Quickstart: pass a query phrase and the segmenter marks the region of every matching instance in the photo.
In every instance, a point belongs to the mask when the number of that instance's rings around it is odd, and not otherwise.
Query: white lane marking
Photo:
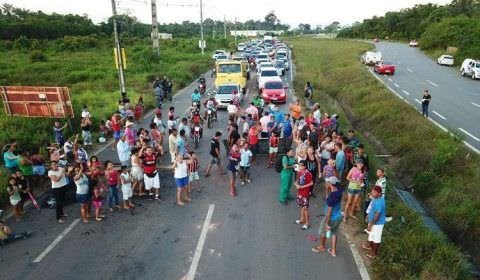
[[[472,102],[470,103],[475,106],[480,108],[480,105],[476,103]]]
[[[469,148],[478,154],[480,154],[480,150],[476,149],[474,146],[469,143],[465,141],[462,142]]]
[[[394,86],[398,88],[400,88],[400,86],[396,83],[394,83]]]
[[[392,82],[394,81],[390,78],[387,79],[391,82]]]
[[[439,117],[444,120],[446,120],[446,117],[443,116],[437,112],[433,110],[432,112]]]
[[[433,86],[438,87],[439,87],[438,84],[435,83],[429,80],[427,80],[425,81]]]
[[[413,70],[409,68],[406,68],[408,72],[413,73]]]
[[[403,93],[409,96],[410,96],[410,93],[408,91],[404,90],[402,90]]]
[[[423,103],[419,100],[415,98],[414,100],[418,103],[421,104]]]
[[[355,243],[350,240],[352,240],[350,236],[345,232],[344,233],[344,234],[347,240],[350,249],[354,258],[355,263],[360,274],[362,280],[370,280],[370,276],[369,275],[366,267],[357,247]]]
[[[38,256],[33,261],[34,263],[38,263],[41,262],[44,257],[61,241],[75,226],[81,220],[78,218],[72,222],[53,242]]]
[[[475,136],[469,132],[462,128],[458,128],[458,129],[467,135],[470,136],[470,137],[478,142],[480,142],[480,139]]]
[[[445,127],[434,120],[430,118],[427,120],[429,120],[434,124],[445,132],[447,133],[449,132],[447,128],[445,128]]]
[[[190,268],[186,277],[186,280],[193,280],[195,277],[196,272],[203,249],[206,239],[207,234],[209,229],[210,223],[213,213],[215,206],[214,204],[210,204],[209,207],[201,232],[197,246],[195,252]]]

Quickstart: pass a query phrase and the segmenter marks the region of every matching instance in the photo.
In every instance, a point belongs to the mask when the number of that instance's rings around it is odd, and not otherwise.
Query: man
[[[246,116],[242,115],[239,119],[237,124],[240,130],[240,132],[241,134],[246,133],[248,133],[250,127],[247,121]]]
[[[178,131],[184,130],[185,132],[185,138],[188,139],[191,135],[191,130],[188,124],[188,119],[184,117],[185,118],[182,118],[181,122],[178,126]]]
[[[334,149],[336,154],[335,163],[338,175],[339,180],[342,181],[343,175],[343,173],[346,167],[346,159],[345,154],[342,148],[342,143],[335,143]]]
[[[131,149],[129,144],[127,143],[125,134],[122,134],[119,141],[116,146],[117,150],[118,156],[122,166],[128,166],[130,165],[130,161]]]
[[[210,175],[210,170],[212,165],[215,164],[217,167],[221,175],[226,174],[221,165],[220,156],[220,139],[222,135],[222,131],[217,131],[211,141],[210,146],[210,153],[211,159],[206,169],[205,174],[206,172],[205,177],[209,177]]]
[[[314,118],[316,123],[319,124],[321,123],[321,114],[320,107],[319,103],[315,103],[312,109],[313,113],[313,118]]]
[[[241,154],[240,161],[239,166],[240,164],[240,175],[241,185],[243,185],[247,182],[248,183],[250,183],[250,166],[252,162],[253,155],[249,148],[249,144],[244,142],[244,146],[241,148],[240,153]]]
[[[57,161],[51,161],[51,168],[48,173],[48,176],[51,180],[52,190],[54,195],[56,206],[56,216],[57,222],[62,224],[66,222],[61,218],[68,217],[63,211],[63,207],[65,199],[66,187],[68,184],[64,168],[59,167]]]
[[[166,86],[167,90],[165,98],[168,98],[169,102],[172,102],[172,99],[173,95],[172,94],[173,84],[171,80],[167,78],[166,81]]]
[[[184,130],[180,130],[180,137],[177,137],[176,141],[177,143],[177,154],[181,155],[182,157],[186,156],[187,151],[185,141],[186,143],[186,139],[185,132]]]
[[[234,145],[232,144],[237,144],[238,140],[241,138],[239,133],[238,130],[238,125],[234,123],[231,124],[230,132],[228,136],[228,147],[229,149]]]
[[[264,112],[262,117],[261,117],[259,121],[261,125],[262,128],[261,133],[261,138],[267,138],[269,137],[268,128],[268,124],[270,120],[270,117],[268,112]]]
[[[424,90],[424,92],[421,100],[422,104],[422,115],[427,118],[429,117],[428,112],[429,103],[431,102],[431,95],[430,95],[428,90]]]
[[[285,143],[285,148],[287,149],[291,147],[293,139],[293,127],[290,118],[290,114],[285,114],[285,118],[282,122],[281,124],[283,132],[283,136]]]
[[[379,186],[374,186],[371,194],[374,200],[372,200],[367,218],[368,224],[367,228],[368,236],[368,240],[369,244],[362,245],[362,248],[371,252],[366,254],[367,257],[373,259],[377,256],[379,246],[380,246],[383,229],[385,222],[386,215],[385,206],[385,201],[382,195],[382,188]]]
[[[155,200],[160,200],[159,191],[160,187],[160,183],[159,176],[156,165],[157,158],[157,154],[152,147],[144,145],[141,149],[139,153],[139,157],[142,161],[144,174],[144,180],[145,188],[149,193],[150,198],[153,196],[152,189],[153,187],[155,190]]]
[[[290,105],[290,109],[292,118],[294,123],[296,123],[297,120],[299,120],[302,112],[302,108],[300,104],[300,100],[297,99],[294,103]]]
[[[322,220],[319,229],[320,240],[320,244],[311,250],[317,253],[325,251],[326,239],[331,237],[331,248],[328,249],[328,252],[331,256],[336,257],[337,233],[342,220],[341,208],[342,196],[343,190],[340,188],[339,181],[336,177],[331,177],[326,179],[327,189],[327,194],[326,198],[324,202],[324,214],[325,216]]]
[[[238,111],[238,107],[235,105],[234,104],[232,99],[229,104],[227,106],[227,110],[229,119],[233,119],[235,123],[236,121],[237,123],[237,119],[238,115],[237,116]]]
[[[301,160],[298,164],[299,171],[297,173],[297,179],[295,183],[295,186],[297,190],[297,194],[296,199],[297,204],[300,208],[300,218],[294,222],[297,224],[303,224],[301,227],[302,230],[306,230],[310,227],[309,212],[308,213],[309,204],[310,190],[313,185],[313,180],[312,175],[306,168],[306,160]]]
[[[159,109],[161,109],[163,97],[162,86],[163,81],[158,77],[157,77],[153,84],[153,87],[157,105],[158,110]]]
[[[199,89],[195,89],[191,96],[192,105],[195,101],[197,104],[197,108],[200,109],[201,105],[200,107],[201,97],[202,97],[199,91],[197,90]]]
[[[58,146],[63,146],[65,142],[65,138],[62,131],[68,126],[68,123],[65,123],[62,127],[60,123],[61,122],[56,121],[54,124],[53,131],[54,129],[54,134],[56,143],[60,145]]]
[[[257,108],[258,112],[259,116],[260,115],[263,113],[264,101],[259,94],[255,96],[252,101],[253,105]]]
[[[177,150],[177,129],[175,128],[173,128],[169,136],[168,140],[170,156],[171,156],[171,163],[174,164],[176,156]]]

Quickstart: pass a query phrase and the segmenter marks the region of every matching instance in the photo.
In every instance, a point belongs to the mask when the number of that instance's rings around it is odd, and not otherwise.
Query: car
[[[220,84],[214,94],[214,98],[215,98],[217,104],[217,108],[222,109],[220,108],[225,108],[229,105],[232,100],[233,96],[233,92],[236,91],[238,95],[239,93],[240,95],[240,100],[243,100],[244,95],[243,94],[240,85],[236,84],[222,84],[221,86]]]
[[[257,61],[262,60],[269,61],[269,55],[266,53],[260,53],[257,55],[257,59],[256,59]]]
[[[258,87],[261,91],[264,86],[265,82],[273,80],[277,80],[280,79],[276,68],[272,67],[268,68],[264,68],[259,72],[258,77]]]
[[[378,38],[374,38],[373,41],[373,42],[378,43],[380,40]]]
[[[378,73],[379,74],[385,74],[394,75],[395,71],[395,65],[392,63],[390,62],[380,61],[374,65],[374,71]]]
[[[267,68],[271,68],[275,67],[273,63],[265,61],[260,60],[259,64],[258,62],[257,65],[257,72],[260,73],[262,69]]]
[[[377,62],[382,61],[382,53],[380,52],[368,51],[364,53],[361,58],[362,63],[366,65],[375,65]]]
[[[286,70],[286,66],[284,62],[282,61],[284,60],[276,60],[275,65],[276,70],[277,68],[277,73],[281,76],[283,76],[285,74]]]
[[[242,52],[246,49],[246,45],[243,43],[239,43],[237,47],[237,51]]]
[[[282,103],[286,103],[287,89],[289,88],[285,86],[284,85],[281,79],[278,80],[274,80],[268,81],[266,82],[264,87],[261,92],[261,96],[264,100],[265,102]]]
[[[285,65],[285,70],[288,71],[289,69],[289,62],[287,58],[286,57],[277,59],[277,60],[283,61]]]
[[[225,54],[219,54],[218,56],[217,54],[216,61],[217,62],[222,61],[229,60],[228,56]]]
[[[460,69],[462,77],[463,76],[469,76],[473,79],[480,79],[480,61],[468,58],[463,61],[463,62]]]
[[[226,56],[226,51],[224,50],[215,50],[214,54],[212,55],[212,59],[217,59],[218,54],[219,55],[221,55],[225,54]]]
[[[437,60],[437,64],[442,65],[453,66],[454,64],[454,57],[450,55],[441,55]]]
[[[418,47],[419,46],[417,41],[416,40],[412,40],[409,42],[409,46],[412,47]]]

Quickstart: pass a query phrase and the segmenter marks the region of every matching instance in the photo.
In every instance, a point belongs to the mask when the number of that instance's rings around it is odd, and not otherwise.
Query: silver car
[[[244,96],[240,87],[240,85],[236,84],[221,84],[217,89],[215,93],[215,99],[217,103],[217,108],[225,108],[229,105],[233,98],[233,92],[236,91],[239,95],[240,101],[242,101]]]

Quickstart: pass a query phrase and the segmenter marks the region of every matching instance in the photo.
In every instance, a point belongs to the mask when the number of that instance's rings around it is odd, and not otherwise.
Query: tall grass
[[[291,41],[294,47],[295,60],[298,70],[294,88],[301,92],[306,81],[312,81],[315,91],[315,97],[321,105],[325,102],[327,107],[333,104],[335,109],[344,112],[355,129],[369,134],[375,141],[371,142],[378,149],[386,150],[395,157],[390,162],[390,169],[406,183],[414,183],[419,197],[423,199],[449,237],[470,254],[479,262],[480,258],[479,248],[480,234],[480,196],[472,195],[476,193],[476,183],[480,181],[479,157],[469,154],[460,141],[439,130],[423,118],[412,108],[395,97],[368,73],[358,61],[361,53],[372,48],[371,44],[348,41],[299,38]],[[420,254],[425,246],[439,246],[444,249],[444,256],[451,256],[456,250],[433,234],[428,233],[422,225],[414,232],[388,231],[387,236],[392,237],[385,244],[381,259],[386,258],[388,263],[395,267],[397,262],[403,263],[394,252],[395,248],[409,242],[417,242],[416,237],[422,237],[427,244],[412,248],[415,254]],[[410,269],[410,273],[418,278],[433,274],[433,269],[438,263],[427,264],[425,259],[420,266],[412,267],[408,264],[401,268],[395,279],[406,279],[399,277]],[[462,271],[459,266],[458,275]],[[445,248],[438,244],[445,244]]]

